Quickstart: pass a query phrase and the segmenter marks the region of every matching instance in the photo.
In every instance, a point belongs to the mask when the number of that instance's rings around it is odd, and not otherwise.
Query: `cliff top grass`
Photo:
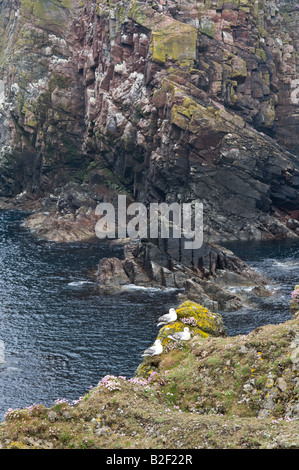
[[[0,448],[11,449],[130,449],[147,448],[151,449],[240,448],[266,449],[299,447],[298,420],[299,374],[299,327],[298,320],[294,318],[282,324],[263,326],[246,335],[239,335],[234,337],[194,335],[190,341],[176,343],[175,347],[155,358],[157,369],[146,378],[136,377],[128,379],[124,377],[106,376],[93,388],[73,403],[58,399],[52,408],[48,408],[41,404],[31,406],[22,410],[8,410],[4,423],[0,423]]]

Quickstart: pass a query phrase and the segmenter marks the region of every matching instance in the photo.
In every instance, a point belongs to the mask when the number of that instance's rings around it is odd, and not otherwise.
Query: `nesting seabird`
[[[174,308],[170,308],[168,313],[166,314],[165,314],[157,319],[157,322],[159,322],[157,326],[164,325],[166,324],[177,320],[177,314],[175,309]]]
[[[184,331],[175,333],[173,335],[169,335],[168,337],[176,341],[188,341],[191,337],[191,335],[188,327],[186,327],[185,326]]]
[[[157,339],[154,344],[143,352],[142,356],[152,356],[161,354],[163,350],[163,347],[160,339]]]

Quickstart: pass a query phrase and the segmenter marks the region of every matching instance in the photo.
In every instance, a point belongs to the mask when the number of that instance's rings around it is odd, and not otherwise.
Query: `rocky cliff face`
[[[85,166],[83,153],[85,105],[83,94],[83,86],[74,57],[73,37],[69,36],[72,29],[72,12],[69,1],[35,1],[1,1],[1,85],[2,93],[0,101],[1,111],[0,139],[1,145],[1,177],[0,182],[1,194],[12,196],[19,192],[26,191],[40,196],[61,181],[68,181]]]
[[[77,221],[78,213],[91,213],[98,202],[113,200],[119,191],[140,202],[202,202],[204,206],[205,243],[239,240],[294,237],[299,236],[299,172],[298,168],[299,138],[298,18],[299,9],[295,1],[277,1],[239,0],[228,2],[217,0],[190,2],[184,0],[132,1],[18,0],[10,1],[2,0],[0,4],[1,19],[0,76],[0,195],[6,197],[24,193],[42,199],[46,208],[54,208],[56,214]],[[181,247],[171,242],[160,247],[177,261],[200,268],[199,256],[192,254],[190,263],[183,258]],[[219,267],[209,250],[210,273]],[[65,185],[70,183],[72,190],[65,190]]]
[[[100,200],[103,195],[103,187],[110,187],[109,171],[120,185],[141,202],[162,201],[199,201],[204,203],[206,238],[210,240],[298,236],[298,143],[298,30],[296,26],[299,9],[294,1],[287,2],[242,0],[234,2],[210,1],[191,2],[181,1],[124,2],[52,0],[19,0],[9,1],[1,0],[0,88],[1,118],[0,124],[1,164],[0,192],[2,196],[13,196],[23,191],[43,196],[67,181],[87,182]]]
[[[298,206],[298,181],[296,152],[298,152],[297,112],[296,29],[294,19],[297,14],[297,5],[253,2],[234,3],[210,2],[152,2],[116,3],[108,8],[103,1],[86,7],[82,18],[93,18],[91,35],[86,39],[87,22],[83,23],[80,39],[83,45],[81,53],[83,75],[89,98],[87,109],[89,135],[93,136],[93,151],[102,155],[120,179],[124,178],[136,199],[143,201],[185,202],[198,200],[204,203],[206,237],[210,240],[238,238],[243,239],[290,235],[290,231],[298,232],[296,217]]]

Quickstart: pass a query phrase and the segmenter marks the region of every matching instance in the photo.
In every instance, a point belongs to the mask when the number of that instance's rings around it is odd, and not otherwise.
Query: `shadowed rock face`
[[[95,202],[111,198],[110,190],[125,191],[135,199],[147,204],[154,201],[179,202],[199,201],[204,203],[205,241],[214,242],[230,239],[245,239],[281,238],[299,235],[298,208],[298,138],[298,32],[296,26],[299,9],[295,2],[267,2],[263,4],[249,0],[225,3],[220,1],[202,2],[173,1],[141,2],[92,2],[44,0],[4,1],[0,2],[1,20],[0,63],[0,196],[12,196],[24,191],[42,196],[71,180],[85,184],[86,191],[92,194]]]
[[[85,107],[83,94],[84,88],[77,70],[73,47],[74,39],[70,34],[72,21],[71,1],[37,1],[25,0],[23,1],[1,1],[1,29],[0,52],[1,81],[4,92],[0,98],[0,149],[1,161],[0,194],[6,196],[13,196],[17,193],[23,191],[40,195],[61,182],[67,181],[85,166],[82,150],[85,129],[84,120]]]

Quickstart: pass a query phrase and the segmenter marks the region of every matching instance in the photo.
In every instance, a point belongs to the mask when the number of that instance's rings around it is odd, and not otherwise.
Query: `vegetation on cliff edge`
[[[188,448],[299,448],[298,420],[299,414],[298,392],[299,338],[298,318],[291,320],[279,325],[269,325],[259,328],[246,335],[239,335],[235,337],[194,335],[188,342],[179,342],[171,349],[153,359],[156,369],[147,379],[136,376],[130,379],[123,377],[105,376],[99,384],[73,404],[59,399],[51,409],[39,404],[21,410],[9,410],[4,421],[0,426],[0,448],[87,449],[97,448],[118,449],[147,448],[151,449]]]

